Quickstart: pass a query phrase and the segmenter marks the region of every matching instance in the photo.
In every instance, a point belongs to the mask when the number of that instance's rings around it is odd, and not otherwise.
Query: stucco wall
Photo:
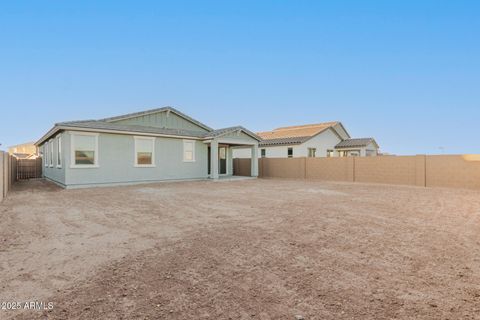
[[[71,152],[65,152],[66,170],[66,185],[71,186],[98,184],[113,184],[167,180],[207,178],[207,145],[200,141],[196,141],[195,146],[195,162],[183,162],[183,139],[157,137],[155,140],[155,167],[135,167],[134,164],[135,159],[134,136],[129,135],[107,134],[99,134],[98,160],[99,164],[99,168],[70,168]],[[68,131],[66,134],[66,150],[70,150],[71,135]]]

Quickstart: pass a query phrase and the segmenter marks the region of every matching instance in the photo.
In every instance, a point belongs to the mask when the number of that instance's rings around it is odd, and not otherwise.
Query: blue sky
[[[2,147],[38,138],[58,121],[99,118],[170,105],[215,128],[241,124],[254,131],[268,130],[280,126],[340,120],[354,137],[374,136],[385,152],[400,154],[437,153],[460,153],[480,153],[480,18],[480,1],[408,1],[280,1],[36,1],[3,1],[0,5],[0,140]]]

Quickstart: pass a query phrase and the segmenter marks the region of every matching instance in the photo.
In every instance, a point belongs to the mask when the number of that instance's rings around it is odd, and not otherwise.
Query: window
[[[43,149],[44,148],[43,156],[44,154],[44,159],[45,167],[48,167],[48,142],[45,142]]]
[[[195,160],[195,141],[189,140],[183,140],[183,161],[186,162],[194,162]]]
[[[155,138],[151,137],[134,137],[135,143],[135,167],[154,167],[155,160],[154,159],[154,152]]]
[[[264,149],[261,149],[261,158],[265,158],[266,156],[266,149],[262,148]]]
[[[329,157],[333,157],[334,155],[334,150],[328,149],[327,151],[327,155],[325,156]]]
[[[293,148],[291,147],[289,147],[287,151],[288,158],[292,158],[293,156]]]
[[[72,153],[71,160],[72,158],[71,167],[76,168],[87,168],[98,167],[98,134],[90,133],[71,133],[72,148],[71,146]]]
[[[49,143],[50,148],[49,149],[49,166],[52,167],[53,167],[53,161],[54,149],[53,140],[50,140]]]
[[[316,157],[316,148],[308,148],[308,157]]]
[[[61,168],[62,164],[62,151],[61,140],[62,142],[61,136],[58,136],[57,139],[57,168]]]

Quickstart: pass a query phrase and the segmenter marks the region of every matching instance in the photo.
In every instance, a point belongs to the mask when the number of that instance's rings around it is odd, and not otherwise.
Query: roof
[[[174,129],[154,127],[149,126],[133,125],[126,125],[107,122],[101,121],[81,121],[77,122],[69,122],[57,123],[56,126],[71,128],[75,128],[109,130],[116,131],[145,133],[160,134],[176,136],[196,137],[200,138],[204,136],[205,133],[198,131],[179,129]]]
[[[114,117],[97,120],[91,120],[71,121],[56,123],[54,127],[38,141],[35,143],[38,145],[60,130],[76,129],[81,130],[103,132],[108,132],[112,131],[126,133],[150,134],[166,136],[205,139],[218,137],[236,131],[242,131],[258,141],[262,140],[257,135],[241,126],[232,127],[215,130],[190,117],[171,107],[162,108],[152,109],[140,112],[132,113]],[[122,120],[165,111],[169,112],[173,112],[179,116],[206,129],[208,132],[197,131],[193,130],[164,128],[148,126],[120,124],[115,122]]]
[[[259,146],[268,146],[281,145],[285,145],[300,144],[310,139],[311,137],[309,136],[305,136],[307,137],[298,137],[284,138],[272,139],[264,140],[260,141]]]
[[[370,143],[374,143],[377,147],[378,149],[378,145],[376,142],[373,138],[356,138],[352,139],[347,139],[339,143],[334,147],[337,149],[345,148],[364,147],[370,144]]]
[[[189,121],[211,132],[213,129],[206,125],[196,120],[185,114],[170,106],[166,106],[168,107],[156,108],[147,110],[139,112],[131,113],[118,116],[111,117],[98,120],[99,121],[109,122],[113,122],[147,115],[165,111],[172,112]]]
[[[243,131],[245,133],[258,141],[262,140],[259,136],[245,128],[241,126],[233,126],[235,127],[231,127],[214,130],[204,134],[203,138],[213,138],[221,136],[230,133],[239,131]]]
[[[277,128],[271,131],[259,132],[256,134],[265,140],[276,139],[288,138],[299,137],[311,137],[331,127],[335,126],[339,122],[325,122],[327,123],[322,123],[305,125],[297,126],[283,127]]]
[[[337,121],[329,122],[296,126],[283,127],[277,128],[271,131],[259,132],[256,134],[264,140],[261,143],[262,146],[275,145],[300,144],[306,141],[324,131],[330,128],[334,130],[334,126],[341,123]]]

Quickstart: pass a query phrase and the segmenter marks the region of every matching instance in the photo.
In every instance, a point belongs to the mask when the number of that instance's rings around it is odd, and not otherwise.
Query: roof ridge
[[[271,131],[282,130],[293,130],[303,128],[309,128],[323,126],[332,126],[337,124],[341,121],[331,121],[327,122],[317,123],[312,124],[308,124],[292,126],[280,127],[273,130]]]

